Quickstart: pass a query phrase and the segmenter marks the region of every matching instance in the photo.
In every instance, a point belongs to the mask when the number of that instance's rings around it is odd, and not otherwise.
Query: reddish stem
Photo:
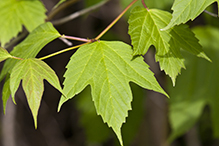
[[[113,25],[114,27],[114,24],[126,13],[124,12],[128,12],[127,11],[134,3],[138,1],[139,0],[133,0],[122,12],[112,23],[107,26],[108,27],[104,29],[95,39],[96,40],[100,39]]]
[[[149,9],[146,5],[144,1],[145,0],[142,0],[142,3],[145,8],[149,11]]]
[[[89,39],[82,38],[70,36],[63,35],[60,37],[68,39],[73,40],[84,42],[91,42],[91,40]]]

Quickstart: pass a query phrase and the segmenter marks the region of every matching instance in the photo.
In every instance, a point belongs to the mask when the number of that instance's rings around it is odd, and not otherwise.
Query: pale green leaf
[[[59,80],[55,73],[47,64],[40,60],[36,59],[25,59],[18,62],[13,69],[11,74],[10,77],[10,87],[12,98],[13,99],[21,81],[22,79],[22,86],[26,96],[30,108],[34,119],[35,127],[37,127],[37,117],[40,104],[44,89],[43,81],[44,79],[46,80],[53,86],[62,93],[62,89],[60,85]]]
[[[1,62],[7,59],[7,58],[11,58],[12,57],[8,52],[8,51],[1,47],[0,48],[0,62]]]
[[[53,26],[50,22],[46,22],[48,23],[45,23],[36,28],[35,30],[31,32],[25,40],[18,45],[11,51],[11,55],[22,58],[26,59],[27,58],[34,58],[44,46],[53,40],[61,36],[58,32]],[[7,73],[10,72],[14,65],[16,64],[17,60],[12,59],[8,59],[5,63],[1,72],[0,77],[0,81],[4,78]]]
[[[171,19],[171,14],[168,12],[160,10],[152,9],[148,11],[145,8],[137,7],[132,10],[131,15],[129,19],[129,33],[131,37],[132,41],[132,45],[134,46],[134,55],[140,55],[140,54],[144,55],[148,50],[151,45],[154,45],[156,49],[156,56],[155,54],[156,61],[159,61],[160,66],[161,70],[164,70],[166,74],[170,76],[174,85],[175,85],[175,80],[178,74],[181,73],[181,68],[185,68],[184,59],[181,54],[180,49],[183,49],[192,53],[197,56],[202,57],[208,60],[210,60],[204,53],[201,46],[198,42],[194,35],[188,27],[187,25],[183,25],[177,26],[166,31],[160,31],[160,29],[167,25]]]
[[[122,127],[122,134],[125,146],[129,146],[133,144],[133,140],[134,142],[136,140],[136,136],[138,136],[141,125],[144,121],[145,111],[145,99],[147,98],[147,94],[145,91],[145,90],[133,83],[130,84],[132,90],[133,96],[133,100],[131,104],[132,104],[132,109],[133,110],[129,111],[129,114],[126,120],[126,122]]]
[[[95,145],[101,144],[105,142],[110,138],[112,131],[108,128],[106,124],[104,124],[100,116],[97,116],[94,104],[91,97],[91,92],[90,88],[86,87],[75,99],[76,99],[77,108],[81,114],[80,117],[80,122],[84,129],[86,136],[87,142],[90,144],[97,144]],[[137,131],[138,132],[144,113],[144,101],[145,97],[143,93],[144,90],[140,87],[134,84],[134,83],[130,83],[133,93],[133,97],[132,106],[133,110],[129,111],[129,115],[127,119],[127,121],[123,126],[122,130],[122,134],[124,141],[124,145],[130,145],[133,140],[136,136]]]
[[[172,16],[173,16],[169,24],[165,27],[164,26],[162,30],[166,30],[171,28],[172,27],[176,25],[178,25],[182,23],[185,23],[190,20],[193,20],[201,14],[208,6],[212,4],[212,3],[217,1],[219,4],[219,0],[175,0],[173,5],[172,8],[173,12]]]
[[[37,0],[1,0],[0,3],[0,25],[1,23],[0,32],[0,41],[2,45],[3,46],[19,33],[22,29],[22,25],[24,25],[27,29],[30,32],[45,21],[46,16],[45,14],[46,10],[41,1]]]
[[[128,115],[128,110],[131,110],[132,93],[128,82],[133,82],[139,85],[144,88],[162,93],[167,95],[162,89],[157,82],[153,74],[148,68],[149,67],[143,60],[141,56],[133,58],[132,53],[133,51],[130,46],[126,44],[121,42],[116,42],[99,41],[83,46],[72,56],[70,61],[67,66],[67,70],[64,76],[65,77],[64,86],[64,92],[68,98],[62,97],[59,106],[59,111],[61,106],[61,105],[69,99],[73,98],[76,94],[80,93],[86,86],[90,85],[92,93],[92,98],[94,102],[97,114],[102,116],[104,122],[105,122],[113,129],[122,145],[121,128],[123,123],[125,122]]]
[[[106,142],[106,141],[109,137],[111,133],[110,133],[111,131],[107,126],[102,120],[100,116],[97,116],[97,115],[94,104],[91,97],[91,91],[88,87],[82,91],[77,97],[77,103],[76,101],[77,107],[81,114],[80,117],[80,122],[84,129],[86,136],[87,142],[90,144],[100,144]]]
[[[210,27],[198,27],[193,29],[197,37],[207,53],[212,57],[212,63],[208,62],[205,60],[186,55],[187,65],[187,70],[183,72],[182,76],[179,77],[177,86],[174,88],[169,85],[169,92],[171,97],[169,106],[170,111],[169,115],[172,132],[169,138],[170,141],[172,141],[179,136],[183,134],[191,128],[197,121],[202,113],[203,109],[206,104],[210,105],[213,127],[215,137],[219,138],[219,120],[218,116],[219,112],[218,104],[219,100],[219,89],[218,91],[219,83],[219,78],[217,77],[219,73],[218,64],[219,66],[219,50],[218,46],[219,38],[219,29]]]

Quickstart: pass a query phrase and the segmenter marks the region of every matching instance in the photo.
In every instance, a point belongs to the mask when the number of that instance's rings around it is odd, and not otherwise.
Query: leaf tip
[[[16,105],[17,105],[16,101],[14,96],[12,96],[13,103]]]
[[[62,95],[58,105],[57,113],[58,111],[59,113],[63,104],[64,103],[68,100],[67,97],[67,96]]]
[[[37,114],[34,114],[32,110],[32,112],[34,122],[34,126],[36,130],[37,128]]]
[[[34,120],[35,129],[37,129],[37,119],[36,121]]]
[[[60,112],[61,108],[62,105],[60,103],[58,106],[57,112]]]
[[[121,129],[117,129],[117,130],[113,128],[113,129],[116,134],[118,139],[121,146],[123,146],[123,142],[121,133]]]
[[[202,52],[196,56],[203,58],[212,63],[212,60],[203,52]]]
[[[174,88],[175,86],[176,78],[175,77],[171,77],[172,82],[173,86]]]

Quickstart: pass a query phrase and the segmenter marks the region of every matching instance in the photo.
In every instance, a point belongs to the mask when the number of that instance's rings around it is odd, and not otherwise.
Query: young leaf
[[[97,113],[102,116],[104,122],[105,122],[113,129],[122,145],[121,128],[125,120],[128,115],[128,110],[131,110],[132,93],[129,84],[130,81],[135,83],[139,85],[144,88],[158,92],[167,95],[162,89],[157,82],[153,74],[148,68],[149,66],[144,62],[142,57],[140,56],[133,58],[132,53],[133,51],[130,46],[126,44],[121,42],[116,42],[98,41],[84,46],[83,46],[72,56],[70,61],[67,66],[67,70],[64,76],[65,77],[64,86],[63,90],[67,97],[62,96],[59,105],[59,111],[61,106],[61,105],[69,99],[73,98],[76,94],[80,93],[86,86],[90,85],[92,93],[92,98],[94,102]]]
[[[166,30],[171,28],[172,27],[176,25],[178,25],[182,23],[185,23],[191,19],[192,20],[193,20],[199,15],[211,4],[216,1],[217,2],[219,3],[219,0],[175,0],[173,6],[172,5],[172,10],[174,11],[172,15],[173,17],[168,25],[164,28],[161,30]]]
[[[184,59],[181,54],[180,51],[181,48],[193,54],[206,59],[210,61],[210,60],[204,53],[201,46],[198,42],[194,35],[188,27],[187,25],[183,25],[177,26],[166,31],[160,31],[160,29],[167,25],[171,18],[171,14],[165,11],[159,10],[154,9],[148,10],[144,8],[137,7],[132,10],[131,15],[129,19],[129,33],[131,37],[132,41],[132,45],[134,46],[134,55],[138,55],[140,54],[144,55],[148,50],[151,45],[154,45],[156,49],[156,56],[155,54],[156,61],[159,61],[161,70],[164,70],[166,74],[170,76],[174,86],[177,75],[181,72],[181,68],[185,68],[184,63]]]
[[[22,86],[24,91],[34,119],[35,127],[37,127],[37,117],[38,111],[40,104],[44,88],[43,82],[44,78],[46,80],[53,86],[62,93],[62,89],[60,85],[59,80],[55,73],[47,64],[40,60],[36,59],[25,59],[18,62],[13,69],[11,74],[10,77],[10,87],[12,98],[13,99],[21,81],[22,79]]]
[[[174,89],[170,84],[169,89],[171,98],[170,101],[170,121],[172,129],[172,132],[169,138],[169,141],[172,141],[179,136],[183,134],[187,131],[196,123],[200,116],[203,110],[205,105],[208,104],[211,110],[211,115],[214,133],[214,136],[218,138],[219,136],[219,124],[218,126],[219,121],[218,117],[219,111],[218,105],[219,99],[219,92],[218,88],[219,84],[219,78],[215,78],[219,73],[219,68],[217,67],[219,63],[219,50],[218,46],[219,38],[218,39],[219,33],[219,29],[211,27],[197,27],[193,29],[197,37],[202,45],[205,49],[208,54],[212,57],[212,64],[202,59],[191,57],[193,56],[187,56],[187,70],[179,77],[178,82],[179,83]]]
[[[0,62],[1,62],[7,59],[7,58],[11,58],[12,57],[8,52],[8,51],[1,47],[0,48]]]
[[[45,14],[46,10],[41,2],[37,0],[1,0],[0,3],[0,25],[1,23],[0,32],[0,41],[3,47],[10,39],[11,39],[17,35],[22,29],[22,25],[24,25],[27,29],[30,32],[45,21],[46,16]]]
[[[50,22],[46,22],[48,23],[45,23],[36,28],[35,30],[31,32],[25,40],[14,48],[11,52],[12,55],[18,57],[26,59],[27,58],[34,58],[44,46],[53,40],[61,36],[58,32],[53,26]],[[5,63],[1,72],[0,77],[0,82],[5,76],[13,67],[18,61],[13,59],[7,59]]]

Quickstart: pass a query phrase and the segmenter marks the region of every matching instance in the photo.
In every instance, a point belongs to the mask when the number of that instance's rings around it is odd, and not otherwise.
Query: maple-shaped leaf
[[[10,87],[12,98],[15,101],[14,97],[17,90],[22,79],[22,86],[26,96],[30,108],[34,119],[35,127],[37,127],[37,116],[42,96],[44,89],[43,80],[45,79],[46,80],[53,86],[62,93],[62,89],[60,85],[59,80],[54,71],[44,62],[38,59],[32,58],[34,59],[25,59],[18,62],[13,69],[10,76]]]
[[[11,58],[12,57],[8,52],[8,51],[1,47],[0,48],[0,62],[6,60],[7,58]]]
[[[70,61],[67,66],[67,70],[64,76],[65,77],[64,86],[63,90],[67,97],[62,96],[59,105],[59,111],[61,106],[61,105],[69,99],[73,98],[76,94],[80,93],[86,86],[90,85],[92,93],[92,98],[94,102],[97,113],[102,116],[104,122],[105,122],[113,129],[122,145],[121,128],[125,120],[128,115],[128,110],[131,110],[132,93],[128,82],[133,82],[139,85],[144,88],[162,93],[167,95],[159,85],[152,73],[148,68],[150,67],[144,62],[142,57],[140,56],[133,58],[132,53],[133,51],[130,46],[122,42],[118,42],[96,41],[97,42],[80,47],[74,55],[72,56]]]
[[[38,25],[42,24],[45,20],[46,16],[45,14],[46,10],[41,1],[35,0],[1,0],[0,3],[0,25],[1,23],[0,32],[0,41],[3,47],[10,39],[11,39],[17,35],[22,29],[22,25],[24,25],[27,29],[30,32],[35,29]]]
[[[194,20],[197,17],[210,5],[215,2],[218,2],[219,5],[219,0],[175,0],[173,5],[172,8],[173,12],[172,16],[173,16],[169,24],[161,30],[165,30],[169,29],[174,26],[177,25],[182,24],[180,23],[185,23],[190,20]]]
[[[178,77],[178,84],[173,88],[170,84],[168,87],[170,96],[172,97],[169,101],[169,113],[170,123],[172,130],[169,139],[170,143],[172,141],[186,132],[195,125],[200,118],[206,105],[210,108],[211,121],[212,125],[212,129],[215,137],[219,139],[219,120],[218,116],[219,112],[219,108],[218,104],[219,100],[219,89],[218,91],[219,83],[219,77],[218,79],[219,69],[218,67],[219,63],[219,49],[218,45],[219,39],[219,29],[212,27],[209,26],[205,27],[198,27],[192,28],[200,42],[205,49],[205,50],[209,55],[212,59],[211,63],[205,60],[188,55],[190,54],[185,55],[187,59],[187,70],[183,72],[182,76]]]
[[[61,36],[59,33],[53,26],[50,22],[48,22],[39,26],[33,31],[29,34],[27,38],[18,45],[11,51],[11,55],[22,58],[26,59],[29,58],[34,58],[44,46],[53,40]],[[7,59],[5,63],[1,72],[0,77],[0,81],[4,78],[7,73],[10,72],[10,71],[18,61],[13,59]]]
[[[181,68],[185,68],[184,59],[181,54],[180,49],[183,49],[193,54],[206,59],[210,61],[210,60],[204,53],[201,46],[195,36],[192,32],[187,25],[180,25],[165,31],[160,31],[160,29],[167,25],[171,19],[171,14],[165,11],[153,9],[148,10],[144,8],[139,7],[135,7],[132,11],[129,20],[129,33],[131,37],[132,43],[134,47],[134,55],[140,55],[140,54],[144,55],[148,50],[151,45],[154,45],[156,49],[156,53],[155,55],[156,61],[159,61],[160,66],[161,70],[164,70],[166,74],[170,76],[174,86],[175,84],[175,80],[177,76],[181,71]]]

